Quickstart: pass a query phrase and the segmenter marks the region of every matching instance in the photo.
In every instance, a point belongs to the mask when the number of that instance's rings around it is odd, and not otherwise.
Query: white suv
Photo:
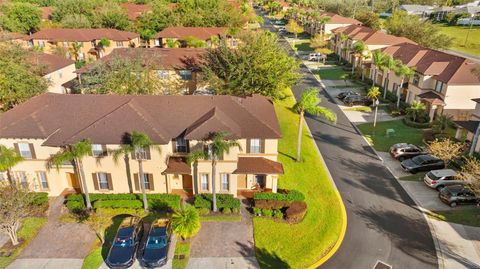
[[[465,182],[457,177],[457,172],[451,169],[441,169],[439,170],[433,170],[427,173],[424,178],[424,182],[428,187],[440,190],[446,186],[451,185],[465,184],[463,183]]]

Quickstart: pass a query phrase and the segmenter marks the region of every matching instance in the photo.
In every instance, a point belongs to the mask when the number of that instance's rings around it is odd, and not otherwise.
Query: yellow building
[[[138,165],[135,156],[126,156],[117,162],[113,160],[111,151],[117,149],[125,138],[134,131],[146,133],[157,146],[143,149],[144,184],[147,190],[153,193],[176,193],[184,196],[212,191],[212,166],[210,160],[201,160],[190,165],[184,160],[189,153],[198,150],[208,150],[208,139],[213,132],[227,132],[241,144],[241,148],[233,148],[218,161],[215,177],[216,190],[220,193],[247,196],[256,191],[277,191],[277,175],[283,173],[283,167],[277,160],[277,142],[281,135],[279,126],[272,102],[267,98],[257,95],[246,97],[220,96],[128,96],[106,95],[67,95],[47,93],[31,99],[0,116],[0,144],[16,149],[25,160],[11,169],[14,180],[37,191],[46,191],[52,196],[59,195],[64,189],[74,189],[80,192],[85,188],[94,193],[118,193],[139,192]],[[91,155],[82,159],[86,185],[82,186],[78,180],[72,163],[66,163],[58,169],[47,169],[47,160],[66,146],[89,138],[93,144]],[[6,180],[6,172],[0,174],[0,180]]]

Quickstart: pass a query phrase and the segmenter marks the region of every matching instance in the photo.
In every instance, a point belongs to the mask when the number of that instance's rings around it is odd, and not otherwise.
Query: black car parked
[[[419,155],[423,155],[427,154],[427,152],[421,148],[412,144],[404,143],[399,143],[391,146],[390,151],[390,155],[394,158],[400,161],[402,161],[406,159],[412,158]]]
[[[444,161],[434,156],[430,155],[421,155],[408,159],[407,159],[401,162],[401,165],[403,169],[411,173],[416,173],[420,171],[429,171],[434,170],[441,169],[445,168],[445,164]]]
[[[439,194],[439,198],[445,203],[453,207],[454,207],[460,204],[477,204],[480,202],[480,198],[476,197],[475,193],[463,184],[455,185],[446,186],[440,190]]]
[[[368,99],[366,96],[354,95],[347,95],[343,100],[344,104],[348,106],[359,105],[364,105],[368,106],[372,104],[372,100]]]
[[[143,222],[139,217],[129,216],[123,220],[119,227],[116,235],[108,255],[105,261],[108,267],[116,269],[119,268],[128,268],[134,263],[135,259],[135,254],[137,250],[139,243],[142,238],[143,232]]]
[[[354,91],[346,91],[339,93],[337,96],[338,99],[342,100],[346,97],[351,95],[355,95],[356,96],[360,95],[360,94]]]
[[[145,267],[150,268],[159,267],[166,264],[169,247],[170,233],[170,227],[168,219],[158,219],[152,223],[149,233],[143,248],[141,261]]]

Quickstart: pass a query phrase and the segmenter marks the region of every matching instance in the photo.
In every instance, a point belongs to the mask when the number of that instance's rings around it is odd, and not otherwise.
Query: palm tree
[[[384,81],[384,85],[383,86],[384,90],[384,94],[383,98],[386,98],[386,92],[388,91],[387,86],[388,88],[387,81],[389,81],[390,75],[390,71],[394,71],[397,66],[399,65],[399,61],[394,59],[392,56],[388,55],[386,55],[386,57],[383,63],[384,73],[387,73],[387,77]]]
[[[86,139],[81,141],[74,144],[63,147],[61,151],[54,155],[48,160],[47,165],[48,170],[54,165],[58,171],[59,167],[67,162],[73,162],[75,173],[80,180],[82,186],[82,190],[85,195],[86,208],[90,210],[92,208],[90,200],[88,188],[85,179],[85,175],[83,167],[82,159],[87,155],[91,154],[92,150],[92,145],[90,139]]]
[[[399,63],[399,64],[395,70],[395,73],[396,75],[402,77],[401,82],[398,89],[397,90],[397,107],[398,109],[400,104],[401,90],[402,90],[404,81],[414,75],[415,71],[411,68],[407,66],[400,62]]]
[[[11,186],[15,186],[11,172],[11,168],[18,164],[20,162],[24,160],[22,156],[13,148],[8,148],[4,145],[0,145],[0,171],[7,171],[7,177]]]
[[[336,114],[332,111],[326,107],[318,106],[321,100],[318,96],[319,92],[317,88],[308,88],[302,95],[300,101],[295,104],[293,108],[300,115],[299,120],[297,147],[297,155],[296,159],[298,163],[300,161],[301,147],[302,127],[303,129],[304,113],[306,112],[310,114],[318,116],[322,116],[330,122],[335,123],[336,121]]]
[[[418,115],[426,110],[426,108],[425,104],[419,101],[413,101],[410,107],[408,108],[407,109],[407,113],[412,117],[412,121],[416,122]]]
[[[207,146],[209,151],[202,150],[198,150],[193,152],[189,154],[187,160],[189,164],[190,164],[200,159],[210,159],[212,166],[212,189],[213,211],[216,212],[217,211],[216,200],[216,166],[219,159],[226,153],[228,154],[231,148],[236,147],[241,149],[241,145],[235,140],[226,140],[226,138],[229,134],[226,132],[219,132],[210,134],[209,140],[212,140]]]
[[[372,57],[373,63],[375,64],[374,75],[373,73],[372,83],[372,87],[375,86],[376,78],[377,74],[377,70],[379,69],[383,71],[384,62],[386,58],[386,55],[382,52],[377,50],[373,52]]]
[[[184,240],[193,236],[198,233],[201,227],[200,219],[198,211],[192,206],[188,205],[188,206],[172,215],[172,228],[173,232],[179,236]]]
[[[82,43],[78,42],[73,42],[75,43],[72,43],[69,49],[69,50],[73,55],[76,62],[78,61],[78,57],[81,49],[82,47]]]
[[[353,76],[355,67],[356,59],[359,58],[359,64],[361,61],[362,56],[363,58],[363,54],[367,47],[366,47],[365,43],[361,40],[359,41],[358,41],[352,46],[353,58],[351,73]]]
[[[441,134],[443,134],[448,127],[453,124],[453,120],[452,116],[443,114],[436,117],[432,124],[435,129]]]
[[[154,146],[157,150],[161,150],[159,147],[155,147],[152,141],[147,134],[140,132],[134,131],[130,134],[126,133],[122,140],[122,144],[119,149],[112,151],[112,155],[115,162],[118,162],[119,158],[126,155],[133,154],[138,163],[139,171],[139,184],[141,188],[143,201],[144,211],[147,212],[148,210],[148,204],[145,187],[145,183],[143,169],[143,161],[147,158],[145,150],[146,149]]]

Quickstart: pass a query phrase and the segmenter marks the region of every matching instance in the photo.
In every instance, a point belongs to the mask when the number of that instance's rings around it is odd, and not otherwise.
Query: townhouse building
[[[277,162],[277,146],[281,133],[272,100],[258,95],[244,97],[224,96],[160,96],[68,95],[44,93],[0,115],[0,144],[16,149],[24,160],[11,169],[13,180],[36,191],[46,191],[52,196],[58,195],[66,189],[74,189],[81,193],[82,187],[71,163],[66,163],[58,168],[47,169],[48,159],[65,147],[89,138],[93,145],[91,154],[82,160],[86,186],[91,193],[117,193],[140,192],[139,184],[143,183],[149,193],[174,193],[184,195],[212,192],[212,166],[210,160],[203,160],[190,164],[185,161],[189,153],[199,150],[208,150],[208,140],[212,133],[229,132],[229,139],[236,139],[242,148],[232,148],[218,160],[216,171],[216,188],[219,193],[229,193],[235,196],[250,194],[254,191],[277,191],[278,175],[283,173],[282,163]],[[115,163],[111,153],[134,131],[143,132],[149,136],[156,146],[142,149],[144,178],[139,180],[136,155],[126,156]],[[7,180],[6,172],[1,172],[0,180]]]
[[[26,42],[29,47],[37,47],[41,49],[46,53],[51,54],[65,53],[66,58],[83,60],[86,59],[98,59],[109,54],[116,48],[137,47],[140,43],[140,39],[139,34],[131,32],[122,31],[114,29],[77,29],[53,28],[41,30],[25,38]],[[76,43],[81,47],[76,53],[73,48]],[[109,44],[105,44],[100,41],[107,40]]]
[[[49,83],[48,92],[57,93],[69,93],[69,89],[65,87],[66,83],[76,78],[75,70],[76,70],[74,61],[60,56],[43,53],[32,53],[30,61],[31,61],[32,65],[39,67],[39,71],[42,76],[47,79]]]
[[[112,53],[95,62],[83,67],[76,71],[80,83],[82,86],[82,75],[86,74],[93,70],[99,64],[107,64],[118,59],[125,59],[133,62],[140,61],[141,66],[150,70],[155,73],[155,75],[163,85],[159,85],[167,89],[170,89],[175,92],[181,92],[185,94],[192,94],[198,90],[203,90],[206,85],[201,78],[201,71],[200,67],[202,62],[202,58],[206,51],[205,49],[189,48],[120,48],[112,50]]]
[[[237,46],[238,40],[233,37],[228,35],[228,29],[225,27],[190,27],[176,26],[172,27],[168,27],[164,29],[155,36],[154,41],[154,45],[158,47],[168,47],[168,41],[178,42],[180,47],[187,47],[186,39],[194,37],[193,38],[204,41],[207,47],[215,47],[215,40],[213,39],[218,39],[222,38],[226,40],[228,45],[233,48]]]
[[[479,65],[465,58],[440,51],[426,48],[416,44],[406,43],[401,44],[379,49],[383,52],[402,62],[405,65],[415,70],[415,74],[412,77],[405,79],[403,85],[401,85],[402,78],[398,76],[392,71],[385,73],[378,69],[377,78],[372,74],[371,79],[388,90],[401,97],[401,99],[410,104],[416,99],[425,103],[429,112],[430,118],[433,120],[436,115],[445,113],[452,116],[457,120],[468,120],[475,108],[476,104],[472,99],[480,97],[480,78],[473,73],[473,69]],[[375,68],[375,63],[372,63],[372,68]]]

